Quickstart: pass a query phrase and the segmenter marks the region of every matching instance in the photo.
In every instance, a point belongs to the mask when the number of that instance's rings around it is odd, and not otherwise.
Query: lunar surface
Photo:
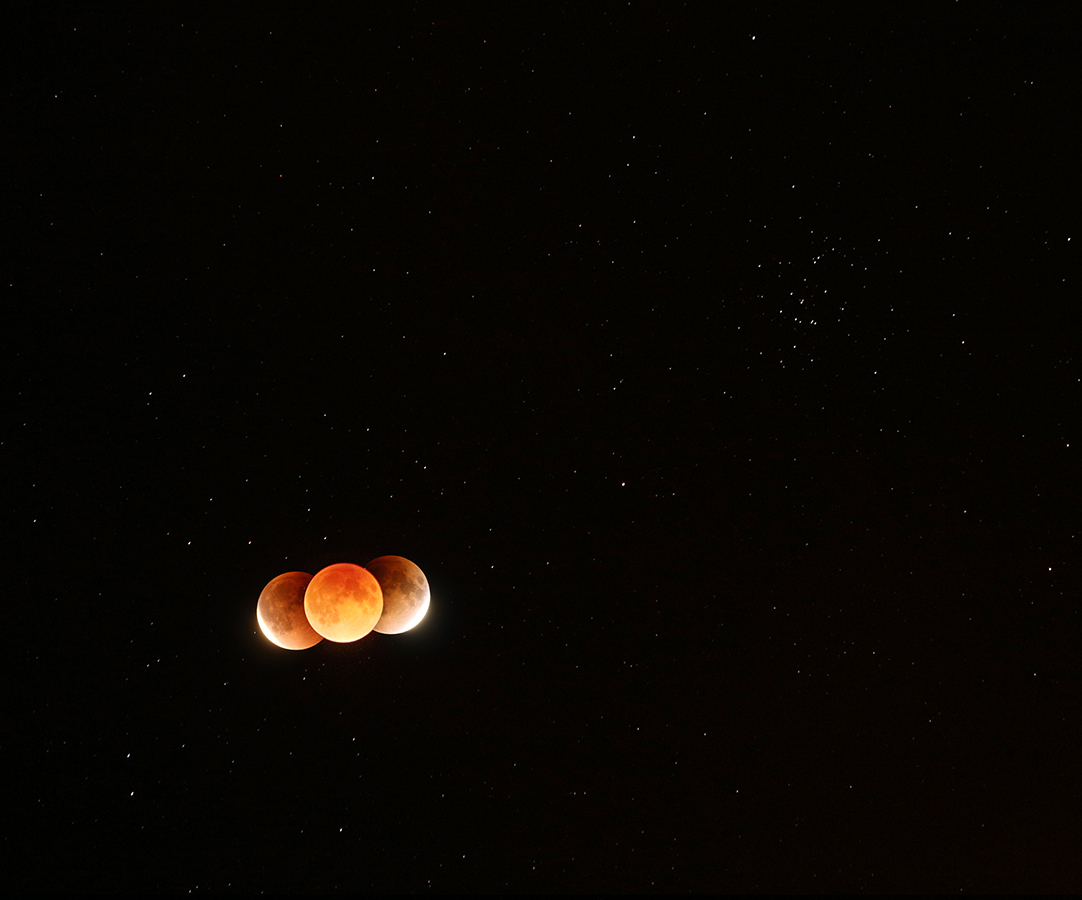
[[[314,576],[303,572],[287,572],[276,577],[265,586],[257,601],[257,620],[261,630],[267,638],[279,647],[290,650],[301,650],[310,648],[323,639],[311,626],[306,616],[304,606],[305,591]]]
[[[349,563],[337,563],[320,570],[311,580],[304,594],[304,610],[311,625],[320,636],[335,642],[350,642],[358,640],[370,632],[379,620],[383,610],[383,597],[380,584],[371,572],[360,566]]]
[[[397,556],[383,556],[368,562],[367,567],[379,582],[383,593],[383,613],[373,630],[386,634],[398,634],[413,628],[422,620],[428,610],[430,602],[430,588],[423,571],[410,560]]]

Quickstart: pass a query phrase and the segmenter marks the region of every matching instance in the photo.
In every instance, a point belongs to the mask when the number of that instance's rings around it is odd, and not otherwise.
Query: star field
[[[961,3],[935,10],[723,9],[631,3],[626,6],[210,12],[62,8],[17,16],[8,157],[13,257],[6,268],[5,519],[13,580],[9,852],[20,890],[921,892],[1078,891],[1079,538],[1076,175],[1078,99],[1064,15]],[[270,645],[255,624],[255,599],[273,576],[394,553],[416,560],[432,584],[432,608],[413,632],[291,652]]]

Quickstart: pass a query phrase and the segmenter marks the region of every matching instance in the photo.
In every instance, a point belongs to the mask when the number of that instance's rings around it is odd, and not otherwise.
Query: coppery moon
[[[323,637],[336,642],[350,642],[358,640],[370,632],[378,621],[383,611],[383,598],[380,584],[371,572],[360,566],[349,563],[337,563],[320,570],[312,579],[305,592],[304,609],[311,626]]]
[[[430,588],[423,571],[414,563],[400,556],[382,556],[369,562],[367,566],[380,584],[383,594],[383,613],[374,628],[377,632],[387,634],[398,634],[413,628],[423,619],[430,605]]]
[[[313,629],[306,616],[304,608],[305,591],[314,576],[303,572],[287,572],[276,577],[265,586],[257,601],[257,620],[261,630],[268,639],[281,648],[292,650],[308,649],[322,640],[321,636]]]

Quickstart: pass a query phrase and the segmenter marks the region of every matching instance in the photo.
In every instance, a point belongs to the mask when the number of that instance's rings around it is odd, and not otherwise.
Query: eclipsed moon
[[[383,597],[380,584],[371,572],[360,566],[349,563],[337,563],[318,571],[308,585],[304,597],[304,610],[311,625],[319,635],[329,640],[342,643],[355,641],[368,634],[379,620],[383,610]]]
[[[308,649],[323,639],[312,627],[305,613],[304,603],[305,591],[314,576],[303,572],[287,572],[276,577],[265,586],[257,601],[257,620],[261,630],[268,639],[281,648],[292,650]]]
[[[367,566],[380,584],[383,595],[383,613],[374,628],[376,632],[387,634],[398,634],[413,628],[423,619],[430,605],[430,588],[423,571],[414,563],[400,556],[382,556],[369,562]]]

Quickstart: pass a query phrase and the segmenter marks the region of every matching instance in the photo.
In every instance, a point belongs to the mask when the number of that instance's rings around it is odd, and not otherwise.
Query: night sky
[[[5,215],[2,501],[8,599],[3,855],[13,891],[1082,891],[1080,468],[1079,75],[1067,4],[633,4],[344,4],[323,8],[28,4],[8,21],[2,140]],[[414,631],[292,652],[271,645],[255,623],[256,597],[275,575],[389,554],[416,561],[432,585],[432,609]]]

